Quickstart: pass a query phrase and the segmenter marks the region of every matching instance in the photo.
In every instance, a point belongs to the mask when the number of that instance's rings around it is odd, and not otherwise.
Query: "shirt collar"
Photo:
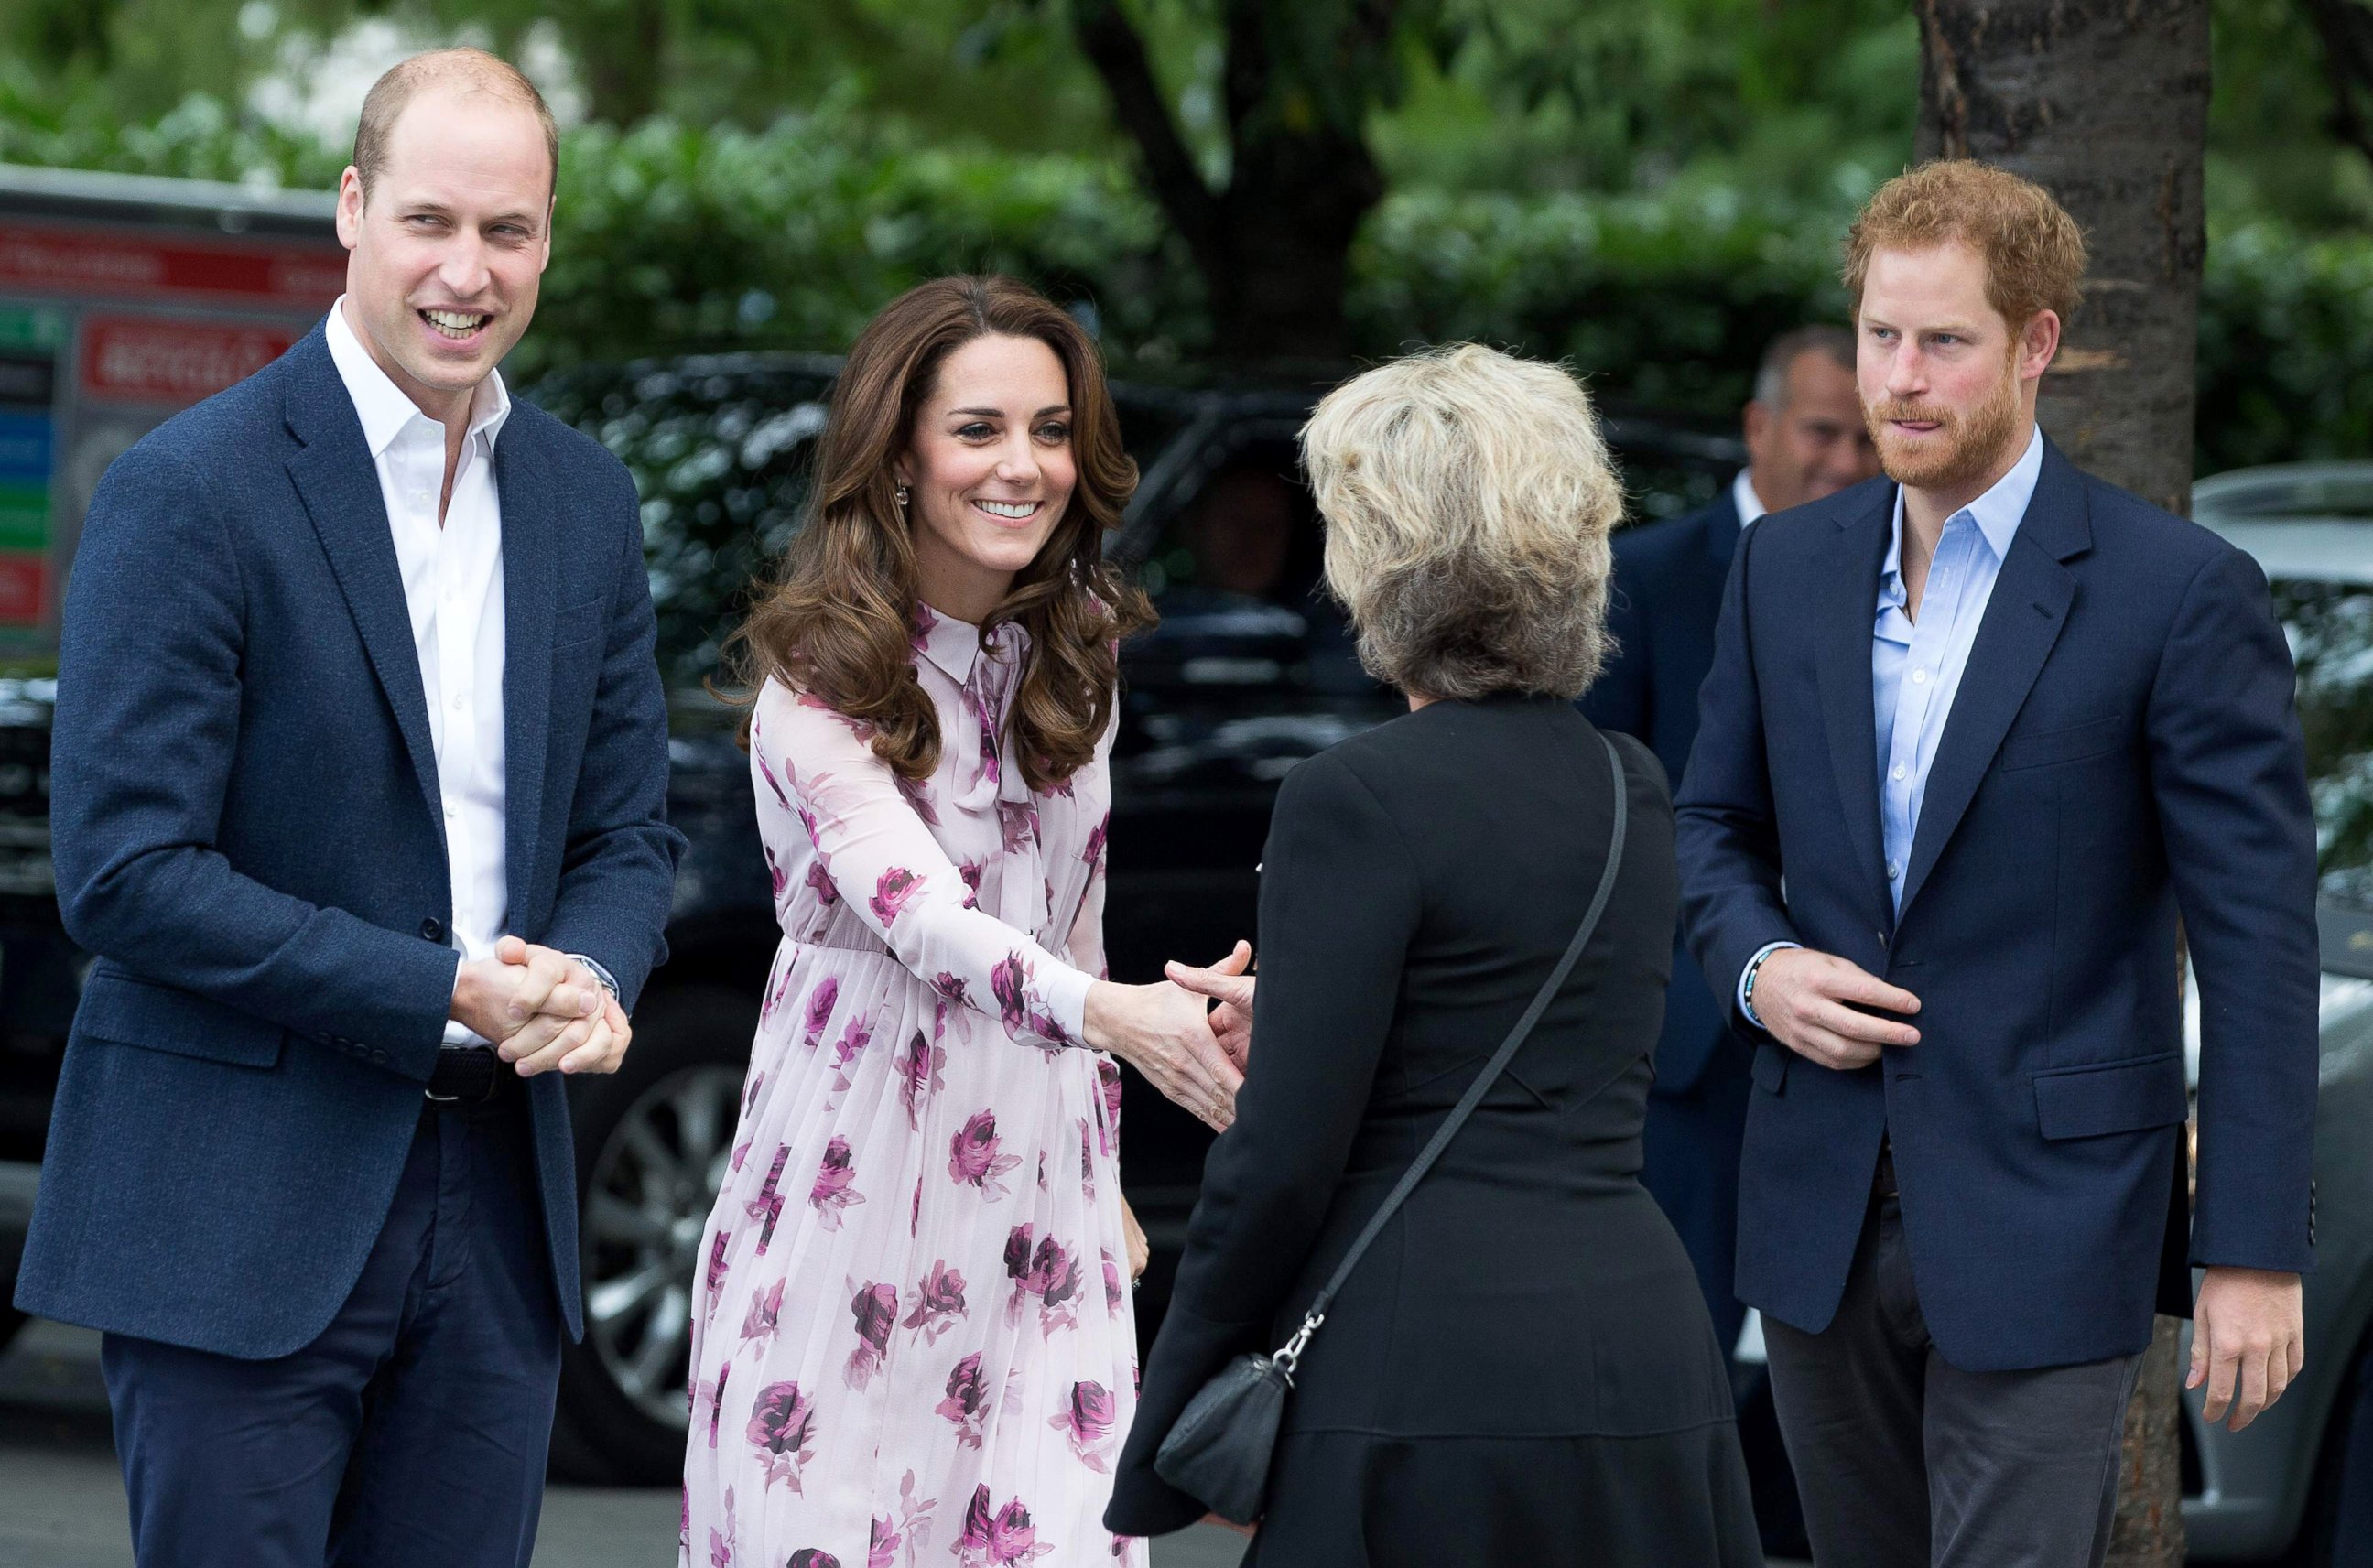
[[[916,612],[918,628],[912,640],[917,650],[960,685],[968,679],[981,640],[977,626],[942,614],[918,602]]]
[[[2044,445],[2040,427],[2031,427],[2030,439],[2018,461],[1993,486],[1946,521],[1948,528],[1954,519],[1969,516],[1998,562],[2005,558],[2031,500],[2040,478]],[[1896,487],[1889,547],[1882,569],[1881,601],[1901,605],[1909,602],[1900,573],[1903,519],[1903,489]]]
[[[436,426],[370,357],[344,314],[344,295],[330,309],[325,329],[327,344],[340,376],[355,405],[368,447],[374,458],[380,456],[414,419]],[[482,439],[489,451],[512,406],[499,371],[491,371],[473,394],[469,437]]]
[[[1753,487],[1748,468],[1741,468],[1732,483],[1731,494],[1742,528],[1752,523],[1766,513],[1768,509]]]

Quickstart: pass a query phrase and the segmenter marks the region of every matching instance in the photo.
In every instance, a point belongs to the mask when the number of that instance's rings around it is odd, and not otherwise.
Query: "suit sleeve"
[[[2164,843],[2198,985],[2201,1020],[2198,1162],[2192,1261],[2300,1272],[2311,1264],[2309,1186],[2319,1068],[2315,836],[2295,698],[2296,671],[2258,566],[2239,549],[2220,549],[2189,584],[2164,649],[2148,708],[2148,760]]]
[[[1676,799],[1676,833],[1685,938],[1735,1027],[1759,1038],[1762,1033],[1739,1010],[1736,983],[1755,953],[1770,943],[1798,941],[1783,899],[1779,846],[1748,614],[1750,565],[1760,528],[1748,529],[1724,591],[1712,666],[1701,690],[1698,736]]]
[[[540,941],[552,948],[592,956],[616,979],[622,1004],[631,1009],[650,972],[667,954],[662,932],[671,908],[674,872],[686,841],[665,819],[669,763],[666,697],[656,659],[656,622],[642,551],[639,514],[630,476],[612,460],[602,458],[613,467],[619,496],[618,561],[592,714],[572,796],[553,917]]]
[[[1420,919],[1420,885],[1397,826],[1350,766],[1331,753],[1297,766],[1280,791],[1264,859],[1259,912],[1260,972],[1256,994],[1251,1071],[1237,1101],[1238,1120],[1212,1145],[1172,1302],[1144,1377],[1144,1387],[1106,1519],[1116,1532],[1151,1535],[1185,1527],[1206,1512],[1202,1503],[1171,1488],[1152,1471],[1153,1453],[1187,1402],[1235,1354],[1259,1348],[1308,1258],[1346,1167],[1394,1014],[1407,948]]]
[[[1641,576],[1620,548],[1615,554],[1614,580],[1610,590],[1607,617],[1608,653],[1601,673],[1579,700],[1581,711],[1596,727],[1652,741],[1653,709],[1652,652],[1647,638],[1647,616],[1640,602]]]
[[[110,468],[93,496],[64,605],[52,747],[53,851],[63,924],[77,944],[139,975],[262,1017],[315,1041],[354,1040],[381,1048],[389,1071],[424,1082],[434,1071],[458,964],[452,949],[278,892],[235,870],[215,843],[240,738],[247,607],[228,507],[217,503],[205,476],[160,440],[137,445]]]

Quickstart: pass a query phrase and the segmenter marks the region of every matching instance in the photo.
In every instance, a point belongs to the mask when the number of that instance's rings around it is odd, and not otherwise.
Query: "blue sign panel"
[[[33,480],[46,482],[53,473],[53,421],[46,415],[0,413],[0,480]]]

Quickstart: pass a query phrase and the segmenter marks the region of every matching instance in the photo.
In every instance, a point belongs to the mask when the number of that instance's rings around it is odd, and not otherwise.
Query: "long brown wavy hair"
[[[1102,544],[1138,483],[1137,466],[1125,451],[1098,351],[1073,318],[1025,286],[1002,276],[954,275],[913,287],[875,316],[850,351],[837,381],[818,448],[807,518],[776,571],[755,585],[752,612],[726,642],[725,666],[751,700],[769,676],[814,694],[871,730],[871,750],[901,777],[919,783],[936,768],[941,741],[934,709],[912,662],[918,603],[911,528],[896,501],[895,462],[909,448],[917,418],[951,352],[985,334],[1037,339],[1063,362],[1071,406],[1076,486],[1047,541],[982,627],[1017,622],[1030,638],[1010,720],[1024,778],[1036,790],[1062,781],[1089,761],[1110,718],[1117,675],[1116,640],[1154,623],[1145,594],[1102,559]]]

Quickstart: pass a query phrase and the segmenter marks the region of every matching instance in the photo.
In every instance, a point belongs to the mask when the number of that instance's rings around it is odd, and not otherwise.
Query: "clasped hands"
[[[1253,979],[1245,974],[1253,958],[1250,945],[1240,941],[1229,955],[1207,969],[1171,962],[1165,981],[1140,987],[1098,980],[1089,989],[1084,1021],[1089,1044],[1126,1060],[1168,1098],[1219,1131],[1234,1120],[1234,1098],[1248,1061]]]
[[[525,1079],[555,1068],[565,1073],[615,1072],[631,1041],[632,1032],[624,1011],[588,970],[568,956],[508,935],[497,943],[495,958],[462,962],[457,975],[450,1017],[494,1044],[497,1055]]]

